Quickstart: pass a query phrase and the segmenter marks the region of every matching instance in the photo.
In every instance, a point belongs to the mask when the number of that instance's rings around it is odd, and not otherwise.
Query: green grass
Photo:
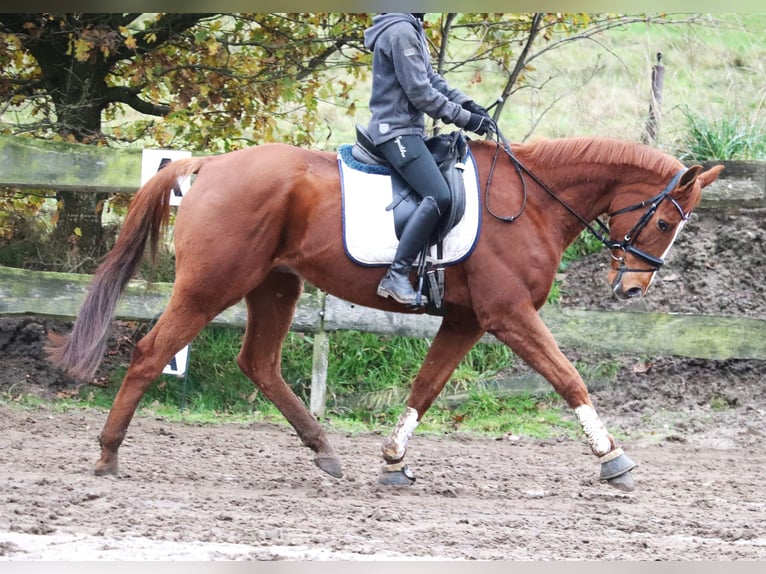
[[[687,111],[688,132],[679,145],[680,150],[679,159],[693,161],[718,160],[766,160],[766,123],[762,120],[757,123],[752,123],[747,119],[736,116],[724,117],[711,120]]]
[[[658,147],[672,153],[683,150],[688,129],[687,113],[706,118],[738,118],[745,125],[762,125],[764,100],[763,79],[766,73],[766,14],[721,13],[702,16],[696,25],[683,24],[661,25],[634,24],[548,52],[533,61],[526,73],[530,86],[513,93],[506,103],[498,124],[510,141],[524,141],[543,137],[610,136],[639,141],[644,132],[651,96],[651,74],[659,51],[665,71]],[[326,137],[316,137],[327,150],[352,141],[354,124],[368,122],[369,116],[367,105],[369,82],[359,82],[356,91],[356,113],[349,117],[344,109],[328,104],[319,106],[330,127]],[[493,102],[501,92],[506,79],[504,71],[487,67],[481,69],[481,82],[473,81],[477,70],[468,65],[463,72],[450,74],[447,80],[483,105]],[[687,13],[670,19],[688,18]]]
[[[541,395],[523,394],[511,397],[500,397],[484,392],[475,392],[457,408],[435,405],[428,412],[418,427],[417,433],[421,435],[442,435],[458,432],[481,436],[497,437],[507,435],[538,438],[564,437],[579,438],[580,429],[572,413],[557,396],[551,394]],[[217,412],[193,402],[182,408],[172,402],[150,401],[145,397],[137,411],[139,415],[161,417],[166,420],[193,424],[216,425],[226,423],[249,424],[256,422],[268,422],[289,428],[287,421],[273,405],[266,403],[250,412]],[[398,405],[374,411],[331,412],[320,421],[324,427],[340,432],[388,434],[405,407]],[[11,408],[34,410],[42,406],[55,412],[70,412],[74,410],[90,409],[107,410],[111,404],[107,393],[100,393],[98,398],[72,397],[51,401],[28,395],[16,396],[0,395],[0,403]]]
[[[572,244],[566,249],[562,257],[560,268],[563,272],[571,262],[576,261],[594,253],[597,253],[605,248],[604,244],[589,231],[587,229],[582,231]]]
[[[737,118],[746,123],[757,125],[757,118],[763,118],[763,79],[766,73],[766,14],[717,14],[703,18],[703,25],[655,25],[635,24],[605,34],[594,41],[579,42],[566,49],[553,51],[534,62],[536,68],[531,77],[537,84],[545,83],[544,89],[519,92],[508,105],[511,109],[509,117],[501,120],[502,127],[516,138],[554,137],[578,135],[603,135],[639,140],[644,130],[651,94],[651,72],[658,52],[662,53],[664,82],[658,146],[671,152],[681,148],[687,132],[687,113],[706,118]],[[596,73],[586,82],[595,68]]]
[[[385,337],[361,332],[338,332],[331,335],[329,372],[328,411],[325,422],[334,428],[350,431],[388,431],[401,413],[410,382],[425,357],[429,341],[404,337]],[[187,380],[163,374],[149,389],[139,406],[142,411],[173,419],[202,423],[263,420],[286,424],[280,413],[239,370],[235,361],[242,338],[241,331],[209,326],[193,341]],[[529,436],[551,436],[569,432],[574,419],[556,395],[525,395],[498,397],[488,392],[472,389],[473,383],[490,378],[513,363],[514,357],[506,346],[480,343],[462,361],[446,388],[447,393],[468,393],[468,399],[457,406],[434,405],[422,426],[422,432],[442,433],[456,431],[497,434],[509,432]],[[296,394],[308,405],[312,359],[312,337],[291,332],[285,342],[282,367],[284,376]],[[121,368],[106,388],[88,386],[81,388],[80,395],[58,402],[69,407],[110,408],[124,373]],[[384,401],[376,407],[343,407],[344,402],[367,393],[380,393]]]
[[[541,395],[521,394],[510,397],[503,397],[487,391],[473,391],[469,394],[468,399],[455,408],[439,406],[433,407],[425,417],[423,425],[418,429],[424,431],[437,431],[444,428],[485,435],[512,435],[542,438],[548,438],[554,436],[575,436],[579,430],[575,419],[557,396],[550,394]]]

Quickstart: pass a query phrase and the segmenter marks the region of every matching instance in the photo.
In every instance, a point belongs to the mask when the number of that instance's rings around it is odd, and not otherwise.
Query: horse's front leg
[[[492,331],[497,338],[508,345],[517,355],[549,381],[555,390],[573,410],[582,428],[592,452],[598,457],[601,463],[600,479],[619,489],[629,491],[634,489],[634,481],[630,471],[636,466],[619,447],[600,419],[591,401],[586,385],[572,363],[564,356],[546,325],[543,322],[536,310],[529,308],[526,313],[518,309],[504,320],[504,326]]]
[[[412,384],[406,410],[401,414],[392,432],[384,441],[382,448],[385,464],[379,478],[379,483],[387,485],[411,485],[415,480],[414,474],[404,462],[407,446],[413,432],[425,413],[442,390],[455,368],[484,332],[472,318],[461,320],[445,317],[430,347],[424,362]]]

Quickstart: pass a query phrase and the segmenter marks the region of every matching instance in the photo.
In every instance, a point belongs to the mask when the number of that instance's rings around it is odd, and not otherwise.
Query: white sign
[[[179,377],[183,377],[188,369],[189,351],[190,347],[187,345],[179,351],[167,365],[163,369],[162,373]]]
[[[191,151],[181,150],[144,149],[142,155],[142,164],[141,187],[164,166],[174,160],[191,157]],[[180,205],[181,200],[190,187],[191,183],[191,176],[179,178],[177,183],[170,192],[170,206],[176,206]]]
[[[179,150],[149,149],[144,149],[142,155],[142,163],[141,186],[166,165],[174,160],[191,157],[191,151]],[[162,373],[180,377],[184,376],[187,369],[190,348],[188,344],[176,354],[169,364],[164,367]],[[170,206],[179,206],[183,197],[190,187],[192,179],[188,176],[179,179],[170,192]]]

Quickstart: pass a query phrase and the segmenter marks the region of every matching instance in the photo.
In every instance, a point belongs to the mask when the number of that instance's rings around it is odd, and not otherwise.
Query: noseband
[[[612,241],[609,237],[609,227],[598,218],[594,220],[599,229],[597,229],[564,201],[516,158],[506,139],[497,128],[497,146],[487,181],[485,193],[485,205],[489,213],[497,219],[506,222],[513,222],[522,214],[526,205],[527,189],[524,174],[527,175],[582,223],[589,232],[611,251],[612,258],[620,263],[618,270],[619,276],[627,272],[656,272],[663,266],[664,259],[653,256],[638,248],[633,244],[639,234],[647,224],[663,201],[668,199],[678,210],[684,222],[688,219],[689,214],[685,213],[679,203],[670,195],[687,169],[683,168],[676,173],[662,191],[654,197],[607,214],[609,218],[646,208],[646,210],[622,241]],[[489,190],[500,148],[508,155],[521,180],[523,189],[523,199],[522,206],[518,213],[512,216],[501,216],[494,213],[489,206]],[[649,269],[630,268],[625,266],[625,254],[629,254],[650,266]],[[614,254],[615,249],[623,253],[620,257]]]

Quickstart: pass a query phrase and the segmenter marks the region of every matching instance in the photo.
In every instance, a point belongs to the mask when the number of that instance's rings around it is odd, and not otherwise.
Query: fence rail
[[[88,192],[134,193],[140,185],[142,149],[116,149],[48,141],[22,137],[0,136],[0,187],[42,190],[70,190]],[[704,162],[706,166],[722,163],[726,167],[718,179],[705,190],[700,209],[736,206],[753,207],[766,207],[766,162],[752,161],[716,161]]]

